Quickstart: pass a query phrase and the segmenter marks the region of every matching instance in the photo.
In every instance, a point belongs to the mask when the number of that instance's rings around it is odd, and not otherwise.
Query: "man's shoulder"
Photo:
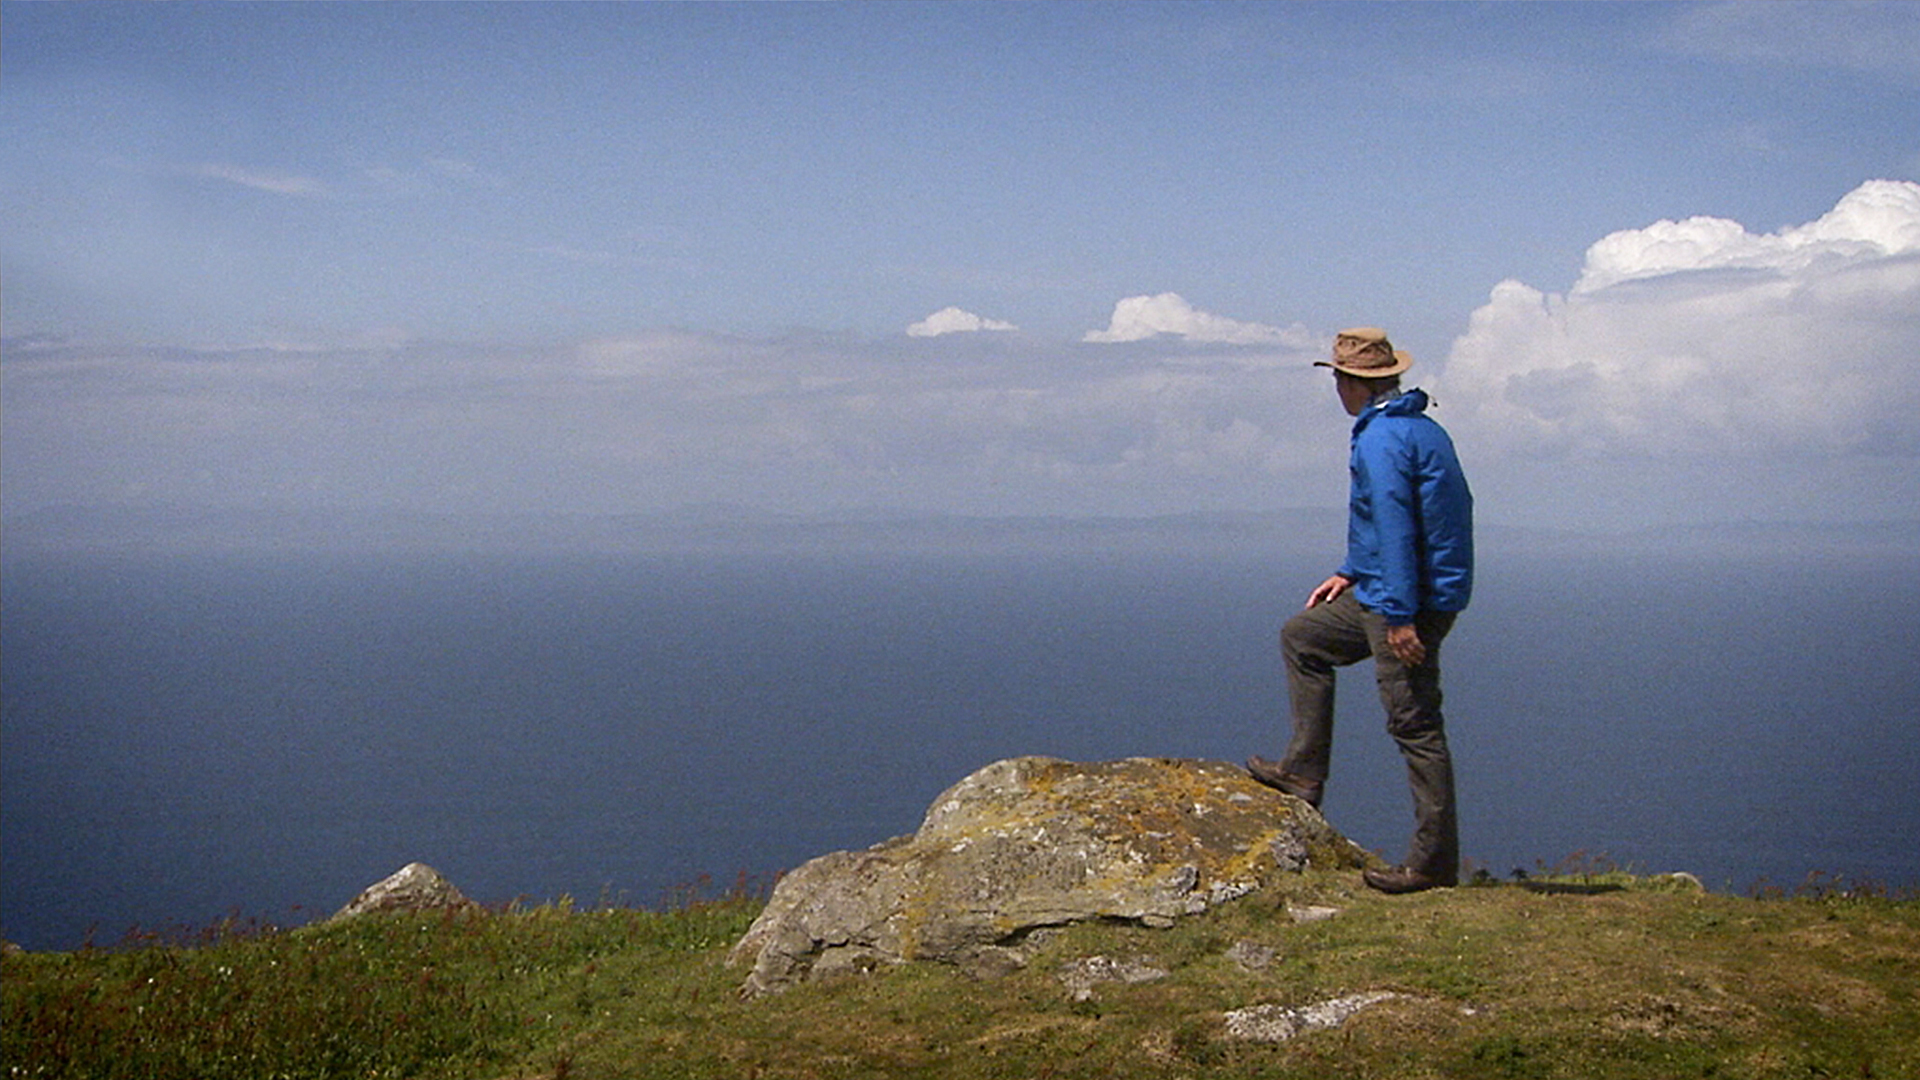
[[[1403,440],[1441,438],[1450,439],[1445,429],[1438,421],[1421,411],[1383,412],[1360,430],[1359,437],[1365,439],[1370,433],[1376,438]]]
[[[1387,414],[1380,418],[1389,422],[1383,426],[1402,437],[1411,438],[1450,438],[1443,424],[1424,410],[1410,411]]]

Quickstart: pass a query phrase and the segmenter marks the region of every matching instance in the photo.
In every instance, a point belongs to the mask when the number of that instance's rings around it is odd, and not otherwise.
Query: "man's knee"
[[[1424,741],[1437,736],[1444,738],[1444,723],[1442,715],[1438,710],[1411,709],[1389,710],[1387,721],[1388,732],[1395,740],[1403,743]]]
[[[1396,736],[1403,734],[1419,734],[1440,725],[1440,668],[1430,660],[1416,667],[1409,667],[1390,657],[1375,657],[1375,677],[1380,687],[1380,707],[1386,708],[1386,729]]]
[[[1280,631],[1280,649],[1289,663],[1302,662],[1314,667],[1338,667],[1358,662],[1372,653],[1363,629],[1344,620],[1342,613],[1334,610],[1337,601],[1302,610],[1287,619]]]
[[[1302,615],[1296,614],[1285,621],[1280,629],[1279,640],[1280,647],[1283,653],[1296,654],[1300,651],[1310,636],[1306,625],[1303,621]]]

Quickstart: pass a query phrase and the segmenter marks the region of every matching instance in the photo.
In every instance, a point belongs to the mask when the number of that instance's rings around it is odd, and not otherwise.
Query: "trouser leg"
[[[1446,882],[1457,878],[1459,847],[1453,771],[1444,728],[1439,661],[1441,643],[1455,621],[1452,613],[1422,612],[1415,622],[1428,654],[1424,663],[1408,668],[1385,647],[1385,622],[1376,615],[1368,620],[1374,647],[1377,683],[1391,733],[1407,766],[1416,825],[1405,866]]]
[[[1364,659],[1373,652],[1363,620],[1364,610],[1349,592],[1333,600],[1298,612],[1284,624],[1281,634],[1281,649],[1290,696],[1292,735],[1282,763],[1283,771],[1323,783],[1329,774],[1334,715],[1336,669]]]

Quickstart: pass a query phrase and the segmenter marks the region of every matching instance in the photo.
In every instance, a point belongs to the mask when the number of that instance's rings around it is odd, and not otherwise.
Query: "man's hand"
[[[1346,591],[1352,584],[1351,580],[1343,576],[1336,574],[1326,579],[1311,592],[1306,602],[1306,607],[1310,609],[1321,603],[1330,602]]]
[[[1388,626],[1387,643],[1389,649],[1398,660],[1410,667],[1419,666],[1426,658],[1427,651],[1414,626],[1410,624]]]

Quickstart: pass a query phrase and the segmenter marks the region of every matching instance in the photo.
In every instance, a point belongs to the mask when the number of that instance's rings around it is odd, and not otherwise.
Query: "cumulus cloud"
[[[1223,344],[1277,344],[1296,348],[1308,345],[1310,336],[1300,325],[1285,329],[1252,322],[1244,322],[1198,310],[1177,293],[1166,293],[1129,297],[1117,302],[1106,331],[1088,331],[1081,340],[1096,343],[1121,343],[1148,340],[1163,334],[1173,335],[1192,342]]]
[[[1920,183],[1874,181],[1861,185],[1815,222],[1754,235],[1737,222],[1700,216],[1614,233],[1592,245],[1577,284],[1565,295],[1550,294],[1514,280],[1497,285],[1452,349],[1439,386],[1457,425],[1475,442],[1522,456],[1601,459],[1625,456],[1725,460],[1827,456],[1920,456],[1920,198]]]
[[[1018,330],[1011,322],[986,318],[954,306],[949,306],[931,314],[924,319],[906,327],[907,335],[918,337],[932,337],[956,332],[1011,331]]]
[[[1707,270],[1746,270],[1782,278],[1807,274],[1816,263],[1835,267],[1857,261],[1920,251],[1920,184],[1872,180],[1845,196],[1832,211],[1813,222],[1764,235],[1751,235],[1738,222],[1710,217],[1694,217],[1678,222],[1662,220],[1644,228],[1611,233],[1590,248],[1575,292],[1595,292],[1625,281]]]

